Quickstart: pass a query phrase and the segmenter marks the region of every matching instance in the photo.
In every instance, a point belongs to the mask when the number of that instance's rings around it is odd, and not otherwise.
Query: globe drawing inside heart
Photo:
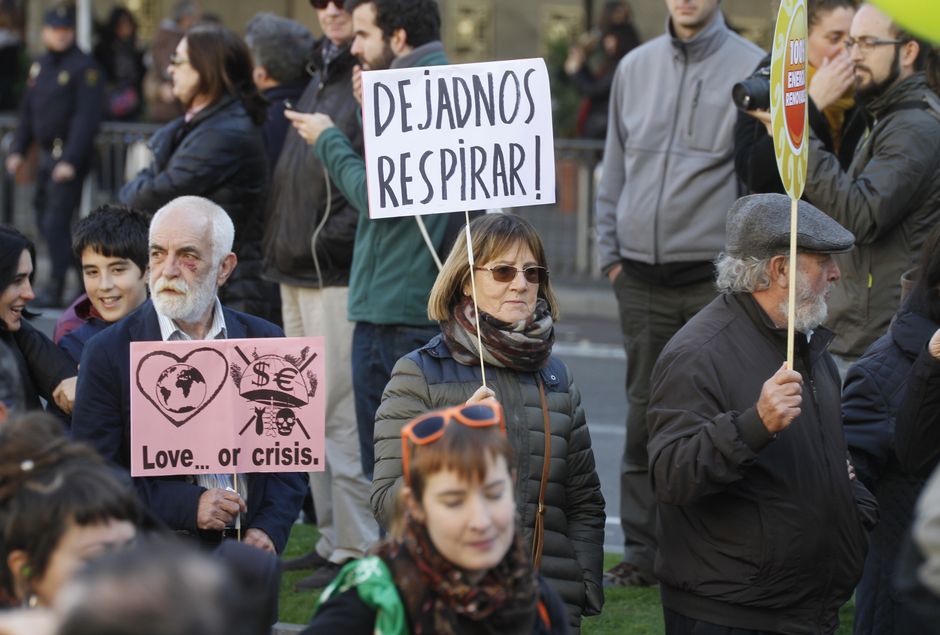
[[[198,369],[186,364],[177,364],[168,368],[161,373],[157,382],[157,392],[159,401],[168,411],[179,414],[192,412],[198,409],[205,399],[207,391],[205,379]]]
[[[170,422],[178,427],[197,416],[217,397],[226,381],[228,365],[224,354],[212,348],[200,347],[180,356],[168,351],[154,351],[145,355],[138,363],[136,371],[136,383],[138,391]]]

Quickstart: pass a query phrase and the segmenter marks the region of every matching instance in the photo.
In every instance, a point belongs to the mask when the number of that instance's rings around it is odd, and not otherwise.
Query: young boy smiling
[[[57,325],[58,344],[75,362],[79,362],[84,345],[91,337],[136,309],[147,299],[148,221],[144,214],[136,210],[120,206],[103,205],[76,224],[73,234],[73,250],[79,260],[86,294],[78,299]]]

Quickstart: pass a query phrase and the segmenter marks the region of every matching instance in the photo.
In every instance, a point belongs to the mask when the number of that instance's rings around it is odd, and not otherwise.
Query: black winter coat
[[[231,216],[235,229],[234,251],[238,257],[238,266],[218,295],[224,306],[279,323],[280,303],[276,286],[261,282],[261,238],[263,230],[263,213],[268,171],[261,130],[252,120],[239,99],[228,96],[203,109],[187,123],[184,117],[177,118],[155,132],[148,145],[154,154],[154,162],[121,189],[119,197],[122,202],[152,213],[173,199],[185,195],[203,196],[220,205]]]
[[[267,214],[269,219],[264,238],[264,277],[270,280],[290,285],[307,287],[348,285],[356,229],[359,213],[330,181],[312,146],[293,130],[289,130],[274,173]],[[351,140],[356,151],[362,153],[362,135],[358,116],[359,106],[352,95],[351,74],[355,60],[346,47],[328,66],[322,63],[321,41],[313,55],[315,72],[296,107],[299,112],[319,112],[329,115],[340,130]]]
[[[850,480],[847,469],[848,454],[842,430],[838,372],[826,348],[833,335],[824,329],[816,329],[809,343],[797,333],[795,368],[804,377],[801,413],[787,428],[771,436],[757,414],[756,404],[764,382],[778,371],[786,358],[786,330],[777,329],[750,294],[722,294],[699,312],[669,342],[654,367],[648,412],[650,472],[658,505],[656,575],[660,579],[663,605],[685,616],[731,627],[792,634],[829,633],[837,629],[839,608],[849,598],[860,575],[867,547],[866,527],[872,526],[877,515],[874,499],[858,480]]]
[[[77,375],[77,368],[74,362],[44,334],[24,318],[18,331],[9,331],[0,327],[0,342],[6,344],[15,359],[20,375],[25,410],[36,410],[42,408],[40,397],[46,401],[48,410],[67,423],[68,417],[58,409],[52,396],[55,389],[61,381]]]
[[[880,522],[873,532],[863,575],[856,590],[854,632],[858,634],[905,634],[924,631],[920,620],[898,600],[893,584],[894,569],[899,557],[899,548],[913,518],[915,502],[925,480],[905,474],[894,452],[895,417],[903,401],[913,362],[930,337],[940,326],[917,312],[902,311],[886,334],[877,340],[848,371],[844,385],[842,407],[845,435],[858,476],[875,495],[880,508]]]
[[[931,474],[940,462],[940,361],[932,356],[924,346],[919,352],[911,372],[907,393],[898,415],[895,437],[897,455],[902,467],[912,474],[926,478]]]

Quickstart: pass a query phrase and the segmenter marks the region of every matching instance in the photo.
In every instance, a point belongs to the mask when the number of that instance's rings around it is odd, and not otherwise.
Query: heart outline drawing
[[[207,347],[201,347],[190,351],[185,355],[181,357],[167,351],[153,351],[143,356],[137,366],[135,377],[135,381],[138,391],[171,423],[178,428],[185,424],[205,409],[218,395],[226,383],[228,372],[228,363],[224,354],[215,349]],[[141,377],[144,366],[149,364],[154,358],[161,357],[169,358],[173,363],[167,363],[163,369],[165,371],[174,365],[185,364],[194,356],[202,356],[207,353],[209,358],[216,356],[220,359],[222,372],[218,373],[207,373],[205,368],[194,368],[199,371],[207,385],[207,395],[198,406],[181,418],[179,414],[167,410],[142,384]],[[218,384],[210,394],[208,385],[209,375],[215,376],[219,375]],[[213,358],[206,366],[217,362]]]

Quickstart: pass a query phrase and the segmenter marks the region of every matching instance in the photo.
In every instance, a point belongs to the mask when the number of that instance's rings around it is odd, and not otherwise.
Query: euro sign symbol
[[[289,392],[293,392],[292,380],[297,376],[297,371],[292,368],[283,368],[275,374],[275,382],[282,391]]]
[[[252,380],[252,384],[256,386],[264,386],[270,382],[270,376],[265,371],[268,367],[269,363],[261,361],[256,363],[253,369],[256,377]]]

